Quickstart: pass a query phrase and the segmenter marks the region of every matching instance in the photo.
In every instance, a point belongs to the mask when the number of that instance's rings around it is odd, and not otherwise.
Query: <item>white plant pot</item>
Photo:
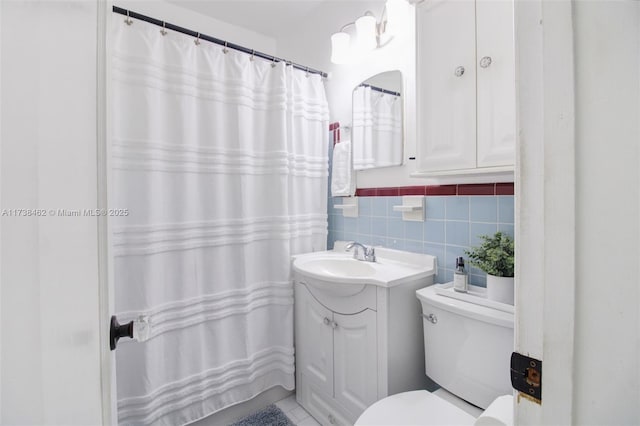
[[[487,298],[499,302],[514,305],[514,277],[499,277],[487,274]]]

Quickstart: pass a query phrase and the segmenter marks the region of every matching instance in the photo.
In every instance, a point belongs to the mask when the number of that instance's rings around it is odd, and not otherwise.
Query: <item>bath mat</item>
[[[260,411],[244,418],[229,426],[295,426],[283,412],[279,408],[272,404]]]

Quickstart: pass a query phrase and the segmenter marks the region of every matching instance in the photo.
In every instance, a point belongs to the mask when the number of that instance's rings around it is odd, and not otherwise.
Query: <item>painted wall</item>
[[[329,224],[328,247],[332,248],[335,240],[357,241],[367,245],[375,245],[433,255],[438,259],[438,272],[435,281],[441,283],[452,281],[456,257],[461,256],[467,259],[464,250],[480,243],[479,235],[491,235],[497,231],[501,231],[513,237],[514,233],[514,196],[427,196],[425,202],[426,210],[424,222],[402,221],[402,213],[393,211],[393,206],[403,204],[400,196],[358,197],[359,211],[359,218],[346,218],[342,216],[342,211],[334,208],[334,204],[342,204],[342,198],[329,198]],[[470,283],[474,285],[486,286],[486,274],[473,266],[470,270]]]

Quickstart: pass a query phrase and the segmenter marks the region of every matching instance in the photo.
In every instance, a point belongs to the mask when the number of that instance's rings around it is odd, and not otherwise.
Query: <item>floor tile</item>
[[[300,405],[297,403],[295,395],[292,395],[288,397],[277,402],[276,401],[276,406],[282,410],[285,414]]]
[[[313,417],[309,416],[297,424],[297,426],[320,426],[320,422],[319,424]]]
[[[297,423],[305,419],[310,416],[309,413],[300,406],[299,406],[285,414],[293,421]]]

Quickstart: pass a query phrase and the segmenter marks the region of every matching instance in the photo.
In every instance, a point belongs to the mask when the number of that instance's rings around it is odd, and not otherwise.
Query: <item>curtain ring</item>
[[[227,47],[228,43],[229,42],[225,41],[224,46],[222,50],[224,54],[227,54],[228,52],[229,51]]]
[[[131,18],[130,17],[130,12],[131,11],[127,10],[127,17],[126,17],[124,22],[128,25],[131,26],[133,22]]]
[[[255,50],[252,50],[251,56],[250,57],[250,61],[254,61]]]
[[[197,37],[194,41],[195,46],[196,45],[200,45],[201,44],[200,41],[200,34],[198,31],[197,36]]]
[[[167,34],[166,27],[166,22],[163,21],[163,25],[161,30],[160,31],[161,35],[164,36]]]
[[[276,57],[274,56],[273,55],[272,60],[271,67],[274,68],[276,67]]]
[[[309,68],[307,65],[305,75],[305,77],[307,77],[308,79],[309,75]]]

